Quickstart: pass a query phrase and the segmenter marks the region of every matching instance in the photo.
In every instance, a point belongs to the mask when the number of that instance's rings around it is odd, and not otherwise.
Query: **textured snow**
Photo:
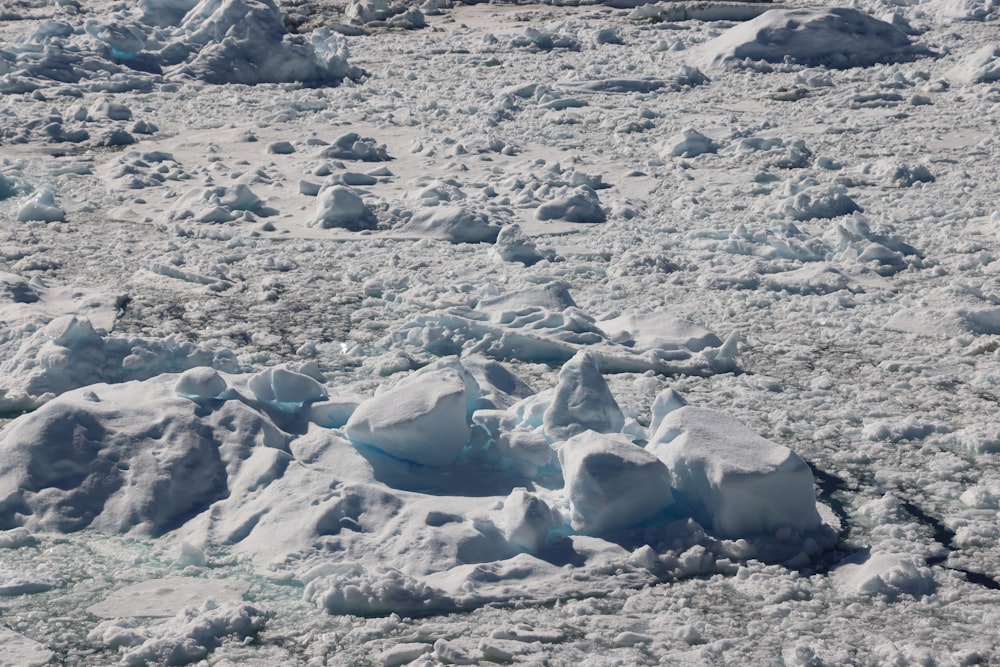
[[[0,7],[0,406],[0,588],[3,598],[0,663],[117,664],[992,664],[996,658],[1000,430],[994,424],[1000,327],[995,169],[995,1],[862,2],[846,7],[717,2],[532,4],[299,0],[16,0]]]

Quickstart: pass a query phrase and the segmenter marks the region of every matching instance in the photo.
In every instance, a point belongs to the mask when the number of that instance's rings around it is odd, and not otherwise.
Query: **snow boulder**
[[[595,535],[626,528],[652,517],[673,503],[671,491],[671,474],[663,462],[622,435],[605,435],[587,431],[567,440],[558,451],[565,481],[565,490],[570,506],[570,521],[573,529],[581,533]]]
[[[543,421],[545,434],[554,440],[562,440],[588,430],[604,433],[616,433],[621,431],[624,425],[624,416],[601,373],[593,356],[587,352],[580,351],[560,369],[558,384],[551,402],[543,414]]]
[[[318,195],[315,214],[310,226],[316,226],[324,229],[335,228],[341,228],[353,231],[372,229],[376,226],[377,221],[372,211],[352,189],[342,186],[334,186],[325,189]]]
[[[673,476],[674,487],[690,505],[695,519],[722,537],[739,538],[762,534],[773,534],[780,529],[811,530],[820,526],[820,518],[817,511],[812,472],[807,464],[790,449],[762,438],[731,417],[710,409],[685,406],[666,413],[646,448],[667,464]]]
[[[914,45],[906,34],[894,26],[850,7],[826,8],[772,9],[751,20],[734,27],[700,48],[695,60],[703,67],[717,67],[739,63],[746,60],[779,63],[790,61],[803,65],[843,69],[910,60],[918,56],[930,54],[926,48]]]
[[[453,462],[468,442],[471,434],[471,411],[478,396],[479,389],[475,379],[456,362],[445,362],[424,368],[393,387],[361,403],[353,413],[345,426],[345,433],[353,443],[374,447],[391,456],[427,466],[442,466]]]
[[[501,228],[491,223],[488,216],[459,206],[435,206],[415,213],[399,230],[404,233],[446,240],[452,243],[494,243]]]

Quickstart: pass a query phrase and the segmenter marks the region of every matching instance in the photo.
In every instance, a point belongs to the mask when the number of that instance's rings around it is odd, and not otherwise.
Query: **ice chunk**
[[[960,83],[985,83],[1000,81],[1000,44],[988,44],[962,59],[949,73],[951,79]]]
[[[413,642],[406,642],[394,645],[382,652],[378,659],[383,667],[398,667],[412,662],[424,655],[433,651],[434,647],[430,644]]]
[[[565,481],[565,491],[570,504],[570,521],[573,529],[579,532],[594,535],[628,527],[652,517],[673,503],[670,472],[663,462],[622,435],[604,435],[591,432],[584,432],[566,441],[558,451]]]
[[[201,366],[185,371],[178,380],[175,390],[179,396],[195,399],[208,399],[215,398],[227,390],[227,383],[214,368]]]
[[[659,393],[655,399],[651,408],[651,416],[649,430],[650,434],[655,434],[663,420],[668,414],[688,404],[686,399],[672,388],[668,388]]]
[[[722,339],[714,333],[692,322],[662,311],[647,313],[633,313],[599,321],[597,325],[617,343],[644,348],[667,350],[687,349],[693,352],[698,352],[707,348],[720,347],[723,343]]]
[[[138,626],[132,621],[115,619],[101,622],[89,633],[88,639],[118,650],[123,664],[161,664],[184,665],[201,660],[221,644],[224,637],[241,641],[256,637],[265,627],[267,614],[247,604],[237,603],[219,604],[209,599],[199,607],[187,607],[162,623],[149,627]]]
[[[373,229],[376,225],[377,221],[371,210],[353,190],[344,186],[332,186],[321,191],[317,199],[316,210],[311,226],[317,226],[325,229],[332,228],[342,228],[354,231]]]
[[[393,456],[427,466],[440,466],[453,462],[468,442],[471,433],[470,420],[470,393],[478,394],[478,388],[470,375],[446,366],[415,374],[393,387],[360,404],[346,424],[345,431],[352,442],[373,447]]]
[[[503,502],[499,524],[505,538],[514,546],[527,552],[536,552],[545,544],[549,531],[561,525],[563,519],[538,495],[529,492],[524,488],[515,488]]]
[[[934,592],[936,585],[933,573],[923,560],[910,554],[896,553],[873,553],[868,550],[863,550],[832,571],[834,578],[848,593],[873,597],[880,597],[892,602],[905,595],[919,598]]]
[[[805,221],[818,218],[834,218],[863,210],[848,195],[843,187],[839,186],[807,186],[802,188],[783,201],[778,207],[779,214],[800,221]]]
[[[418,212],[400,228],[401,232],[442,239],[455,243],[477,243],[484,242],[491,243],[495,241],[500,230],[499,226],[492,224],[486,214],[473,212],[467,208],[458,206],[435,206]]]
[[[410,615],[448,609],[453,603],[443,592],[395,569],[384,569],[370,570],[360,565],[342,565],[337,572],[315,578],[308,582],[304,594],[305,598],[332,614],[383,615],[394,613]]]
[[[94,604],[87,608],[88,612],[100,618],[109,619],[129,617],[156,617],[169,618],[189,607],[201,606],[209,598],[219,603],[226,602],[238,603],[249,588],[248,584],[237,579],[206,579],[191,577],[170,577],[161,579],[152,579],[118,589],[101,602]]]
[[[40,667],[51,664],[56,655],[40,643],[0,625],[0,644],[3,648],[4,656],[3,661],[11,666],[24,667]]]
[[[686,406],[670,412],[664,418],[646,448],[667,464],[673,476],[674,487],[691,506],[695,518],[721,536],[735,538],[761,534],[772,534],[784,527],[808,531],[819,526],[821,520],[817,511],[812,472],[807,464],[790,449],[762,438],[728,415],[709,409]]]
[[[253,376],[249,382],[249,388],[259,400],[278,404],[291,405],[299,405],[327,398],[326,389],[318,382],[310,376],[300,373],[293,372],[283,368],[272,368],[261,372]]]
[[[902,61],[930,53],[926,48],[913,45],[904,33],[892,25],[874,18],[858,10],[844,7],[824,8],[772,9],[751,20],[736,26],[701,47],[694,60],[708,68],[747,60],[779,63],[789,60],[800,64],[835,68],[866,67],[878,63]]]
[[[62,221],[66,218],[64,210],[56,205],[54,191],[48,187],[43,187],[25,200],[18,209],[16,216],[18,221],[24,222],[31,221],[54,222]]]
[[[311,403],[308,415],[309,420],[325,428],[339,428],[345,425],[362,400],[348,397],[338,397],[327,400],[322,400]]]
[[[577,223],[602,223],[606,221],[607,217],[601,206],[599,198],[595,191],[590,186],[580,185],[567,195],[541,205],[536,212],[536,218],[541,221],[552,220],[561,220]]]
[[[321,152],[321,157],[329,159],[348,160],[355,160],[371,162],[387,161],[391,159],[384,145],[379,145],[374,138],[362,137],[358,133],[350,132],[339,137],[328,147]]]
[[[580,351],[562,367],[553,399],[543,415],[545,434],[554,440],[563,440],[587,430],[592,430],[601,433],[619,433],[624,425],[624,416],[606,382],[597,367],[595,359],[588,352]]]
[[[497,257],[503,261],[514,262],[520,262],[526,265],[530,266],[551,255],[551,251],[547,254],[538,250],[534,241],[516,224],[511,224],[500,229],[496,239],[494,251]]]
[[[677,157],[692,158],[705,153],[715,153],[718,149],[717,145],[711,139],[694,129],[688,128],[667,140],[664,146],[663,152],[666,157]]]

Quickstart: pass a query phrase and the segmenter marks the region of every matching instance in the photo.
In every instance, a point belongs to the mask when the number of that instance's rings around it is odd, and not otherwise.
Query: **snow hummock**
[[[908,36],[892,25],[849,7],[772,9],[753,19],[732,28],[699,49],[695,60],[707,68],[747,61],[764,61],[770,63],[781,63],[787,60],[804,65],[837,68],[866,67],[878,63],[908,60],[928,53],[926,48],[913,45]]]

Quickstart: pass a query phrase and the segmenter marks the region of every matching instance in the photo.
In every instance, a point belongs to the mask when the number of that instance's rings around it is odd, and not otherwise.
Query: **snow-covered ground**
[[[863,1],[852,5],[708,3],[537,5],[241,0],[141,0],[137,3],[13,0],[0,9],[0,664],[425,665],[988,664],[999,660],[1000,582],[1000,235],[998,115],[1000,99],[1000,7],[991,0]]]

